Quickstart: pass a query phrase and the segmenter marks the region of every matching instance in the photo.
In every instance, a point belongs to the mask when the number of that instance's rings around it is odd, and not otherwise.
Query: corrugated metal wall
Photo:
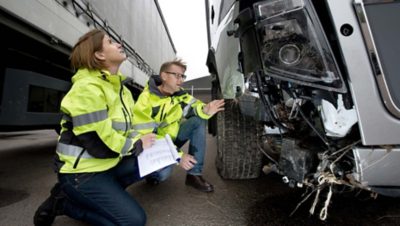
[[[93,19],[102,26],[113,30],[114,35],[121,36],[125,43],[131,47],[135,53],[133,57],[122,65],[121,70],[124,74],[133,78],[137,84],[144,86],[146,83],[151,70],[157,73],[162,62],[174,58],[176,54],[174,49],[174,45],[168,33],[168,29],[164,23],[162,13],[159,9],[157,0],[45,0],[20,0],[16,1],[6,0],[0,0],[0,7],[41,31],[50,35],[68,45],[72,47],[81,35],[94,27]],[[103,26],[105,21],[107,22],[107,26]]]
[[[164,61],[172,59],[175,57],[175,52],[169,36],[162,20],[162,16],[159,12],[155,1],[147,0],[116,0],[112,1],[106,0],[96,0],[94,1],[89,1],[96,12],[105,17],[109,24],[115,31],[121,35],[123,39],[131,45],[136,51],[151,67],[157,73],[159,68]],[[136,69],[134,73],[139,73]]]

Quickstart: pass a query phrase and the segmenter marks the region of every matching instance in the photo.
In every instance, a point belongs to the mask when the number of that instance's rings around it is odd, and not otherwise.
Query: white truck
[[[227,99],[224,113],[219,113],[216,121],[210,125],[211,132],[217,135],[218,149],[216,164],[219,173],[223,178],[232,179],[256,178],[262,171],[274,171],[281,175],[284,182],[293,187],[307,187],[309,192],[305,197],[315,197],[310,212],[319,211],[320,219],[325,219],[332,194],[360,189],[375,194],[400,197],[400,135],[400,65],[399,61],[400,49],[399,39],[400,35],[400,1],[395,0],[206,0],[209,41],[208,67],[213,78],[212,87],[214,99],[223,98]]]
[[[70,87],[70,79],[73,74],[70,68],[69,55],[72,47],[81,35],[94,27],[104,29],[113,39],[122,43],[129,59],[121,67],[121,72],[132,78],[133,82],[128,84],[135,97],[139,93],[152,73],[157,72],[162,62],[175,57],[176,51],[157,0],[151,1],[139,1],[121,0],[115,1],[99,0],[93,1],[87,0],[0,0],[0,31],[2,37],[0,69],[0,131],[20,130],[46,128],[57,128],[60,120],[59,107],[61,99]]]

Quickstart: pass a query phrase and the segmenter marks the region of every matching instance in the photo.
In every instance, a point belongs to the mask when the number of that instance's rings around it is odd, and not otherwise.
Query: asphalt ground
[[[156,186],[151,186],[142,181],[127,188],[128,192],[140,203],[147,213],[148,221],[147,226],[246,226],[321,225],[400,225],[400,199],[379,196],[375,199],[364,192],[351,192],[333,196],[328,211],[328,217],[326,221],[319,221],[317,212],[322,208],[321,204],[316,205],[316,215],[310,215],[309,210],[312,204],[313,196],[303,203],[292,216],[291,213],[303,198],[302,196],[306,190],[297,188],[293,189],[282,183],[281,176],[272,173],[253,180],[224,180],[219,177],[215,168],[216,142],[215,137],[207,136],[207,150],[204,173],[204,177],[214,185],[215,189],[214,193],[202,193],[184,184],[185,172],[177,166],[171,177],[166,181]],[[48,195],[51,188],[56,181],[56,176],[52,170],[52,160],[58,134],[50,130],[42,131],[26,131],[14,133],[0,133],[0,226],[26,226],[33,225],[32,221],[35,210]],[[88,224],[76,221],[65,216],[58,216],[53,225],[58,226],[83,226]]]
[[[152,226],[163,225],[175,226],[180,225],[191,225],[195,226],[212,225],[247,225],[247,211],[258,200],[263,192],[268,186],[269,182],[267,177],[254,180],[237,181],[223,180],[217,175],[214,163],[216,139],[208,135],[207,142],[206,166],[204,172],[204,177],[215,185],[215,193],[202,193],[184,184],[185,172],[180,167],[175,168],[172,176],[166,181],[156,186],[149,185],[143,181],[128,187],[128,192],[141,203],[148,216],[148,225]],[[45,200],[56,179],[55,175],[52,171],[52,161],[57,135],[51,131],[35,131],[31,132],[24,132],[18,135],[3,136],[0,145],[7,143],[9,148],[0,150],[0,225],[6,226],[31,225],[34,212],[41,202]],[[87,225],[64,216],[56,217],[54,225],[58,226],[65,225]],[[14,143],[15,148],[10,142]]]

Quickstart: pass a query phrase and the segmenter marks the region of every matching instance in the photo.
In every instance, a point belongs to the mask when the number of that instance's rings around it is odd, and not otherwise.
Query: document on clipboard
[[[151,147],[143,150],[141,154],[139,154],[138,158],[138,162],[140,177],[143,177],[153,172],[163,168],[170,165],[178,163],[180,158],[178,152],[169,135],[167,134],[164,138],[158,139],[155,142]]]

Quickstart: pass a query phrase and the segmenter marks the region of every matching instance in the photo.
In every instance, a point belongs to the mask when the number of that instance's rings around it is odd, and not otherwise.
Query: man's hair
[[[162,64],[160,68],[160,72],[159,73],[169,71],[167,70],[171,67],[170,66],[174,65],[178,66],[182,68],[186,71],[187,67],[186,63],[184,62],[180,59],[177,58],[172,61],[169,61]]]
[[[93,29],[80,37],[78,41],[73,48],[70,56],[71,66],[75,71],[80,68],[95,69],[103,69],[104,67],[103,62],[95,57],[95,52],[102,50],[103,46],[103,39],[106,34],[104,31],[97,29]]]

